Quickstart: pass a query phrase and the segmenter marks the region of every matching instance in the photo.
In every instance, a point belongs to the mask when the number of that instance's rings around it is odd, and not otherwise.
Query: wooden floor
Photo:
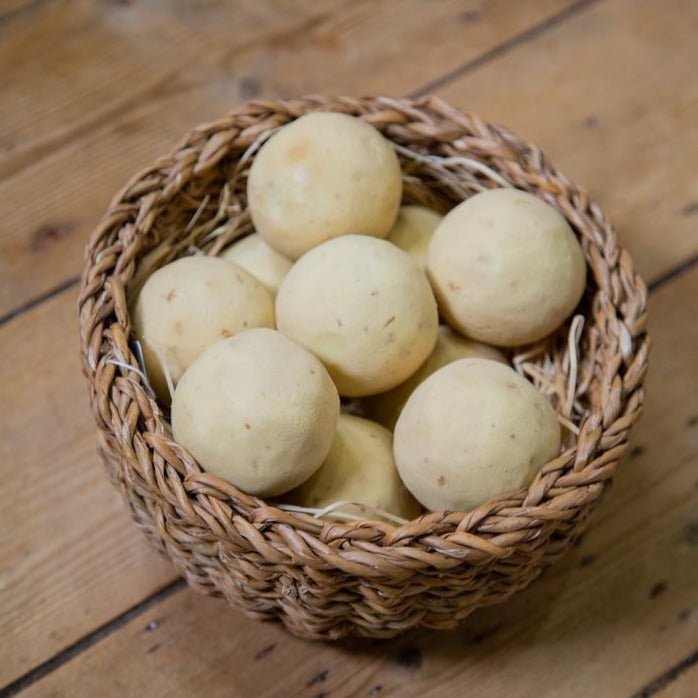
[[[693,0],[331,0],[197,0],[0,0],[0,571],[0,696],[371,696],[581,696],[698,696],[698,96],[698,4]],[[294,639],[276,626],[246,620],[217,601],[196,596],[177,580],[170,565],[150,551],[104,476],[95,454],[95,439],[77,356],[76,291],[84,241],[111,197],[130,175],[175,143],[185,131],[253,95],[288,96],[311,92],[407,95],[433,93],[537,141],[564,173],[585,186],[611,217],[650,287],[650,328],[654,338],[645,415],[633,434],[632,449],[583,540],[560,564],[507,604],[475,613],[460,630],[447,633],[419,632],[389,643],[311,644]]]

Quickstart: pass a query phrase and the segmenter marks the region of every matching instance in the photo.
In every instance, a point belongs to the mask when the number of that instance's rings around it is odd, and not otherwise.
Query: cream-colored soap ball
[[[292,266],[292,262],[269,246],[259,234],[254,233],[236,242],[223,251],[219,256],[223,259],[236,263],[255,277],[272,295],[276,294],[281,282]]]
[[[314,356],[274,329],[253,329],[212,345],[185,372],[176,388],[172,406],[172,426],[175,439],[188,449],[205,470],[221,477],[247,493],[259,496],[279,495],[295,487],[313,474],[326,458],[333,440],[339,413],[339,396],[327,372]]]
[[[409,255],[385,240],[365,236],[351,235],[333,239],[313,249],[296,262],[282,283],[276,298],[276,316],[278,329],[313,352],[325,365],[343,396],[357,397],[384,391],[402,382],[422,364],[435,346],[438,330],[438,314],[435,300],[426,277]]]
[[[514,346],[537,341],[558,328],[574,309],[583,294],[586,276],[585,258],[579,243],[565,218],[551,206],[527,192],[506,188],[491,190],[474,195],[449,212],[433,234],[428,253],[428,273],[444,316],[454,328],[477,340],[500,346]]]
[[[274,326],[273,298],[261,283],[241,267],[215,257],[193,256],[177,260],[160,268],[148,278],[137,297],[133,316],[135,333],[141,343],[148,377],[159,399],[166,404],[171,400],[165,375],[169,374],[174,386],[194,359],[213,343],[249,328]]]
[[[427,508],[434,511],[450,510],[469,511],[492,498],[528,485],[542,465],[554,458],[559,453],[561,434],[556,415],[546,397],[511,368],[496,361],[471,358],[450,363],[427,378],[410,396],[397,422],[394,437],[394,455],[401,478],[413,495]]]
[[[375,519],[377,509],[407,519],[416,518],[422,509],[403,484],[398,474],[393,457],[391,432],[372,421],[348,414],[341,414],[339,419],[333,444],[324,463],[313,475],[290,494],[290,501],[301,506],[320,509],[337,502],[349,502],[358,506],[342,506],[340,511]]]
[[[401,169],[393,147],[376,129],[361,119],[337,113],[315,113],[304,115],[280,129],[262,146],[252,164],[247,185],[248,205],[255,228],[272,247],[288,258],[296,259],[313,247],[329,239],[346,234],[360,234],[385,238],[395,221],[402,193]]]
[[[482,358],[507,363],[506,359],[500,350],[488,345],[463,337],[446,326],[440,326],[436,346],[422,366],[405,381],[389,391],[372,396],[366,400],[368,415],[387,428],[392,430],[405,404],[412,393],[426,378],[442,367],[459,359],[468,358]]]
[[[400,208],[396,222],[387,238],[391,242],[411,255],[415,260],[420,268],[426,270],[428,246],[433,233],[444,217],[429,208],[418,205],[407,205]]]

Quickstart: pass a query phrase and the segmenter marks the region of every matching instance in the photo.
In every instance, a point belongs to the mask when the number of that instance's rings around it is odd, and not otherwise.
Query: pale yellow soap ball
[[[336,389],[322,364],[311,354],[275,330],[254,329],[217,343],[205,351],[186,371],[177,386],[172,405],[172,426],[175,439],[189,450],[205,470],[221,477],[247,493],[259,496],[275,496],[292,489],[313,474],[326,458],[334,437],[339,411],[339,399]]]
[[[287,258],[296,259],[315,246],[334,237],[352,233],[385,238],[395,221],[402,193],[402,180],[399,162],[392,145],[373,127],[361,119],[342,114],[317,112],[305,115],[278,130],[260,149],[250,169],[247,188],[249,210],[256,230],[275,249]]]
[[[220,258],[236,263],[255,277],[272,295],[276,294],[281,282],[292,266],[292,262],[269,246],[259,234],[254,233],[234,243],[220,254]]]
[[[170,396],[165,376],[166,372],[175,386],[191,362],[213,343],[249,328],[274,326],[273,299],[267,290],[252,276],[239,266],[215,257],[195,256],[180,259],[164,266],[152,274],[143,285],[135,305],[133,318],[135,332],[141,343],[148,377],[159,399],[169,404]]]
[[[384,391],[402,382],[422,364],[435,346],[438,330],[438,314],[435,300],[425,275],[408,254],[383,239],[352,235],[333,239],[311,250],[296,263],[283,281],[276,298],[276,316],[278,329],[313,352],[325,365],[343,396],[356,397]]]
[[[323,465],[290,495],[290,501],[301,506],[320,509],[337,502],[349,502],[358,506],[341,506],[340,511],[368,518],[376,518],[376,509],[407,519],[415,518],[420,514],[421,508],[404,486],[398,474],[393,457],[391,432],[372,421],[348,414],[341,414],[339,419],[333,444]]]
[[[586,265],[582,249],[565,218],[553,208],[535,196],[515,189],[494,189],[474,195],[449,212],[433,234],[428,253],[428,273],[444,316],[454,328],[477,340],[500,346],[514,346],[537,341],[557,329],[575,308],[585,289]]]
[[[450,363],[430,376],[411,394],[397,422],[394,435],[394,455],[401,478],[417,500],[430,510],[468,511],[496,496],[520,489],[532,481],[540,467],[559,454],[561,432],[555,413],[544,395],[508,366],[491,360],[470,358]]]
[[[412,393],[427,377],[442,367],[459,359],[468,358],[482,358],[506,363],[506,359],[502,352],[495,348],[463,337],[446,326],[440,326],[436,347],[422,366],[405,381],[391,390],[368,398],[367,403],[367,411],[369,416],[387,428],[392,430],[405,404]]]
[[[421,269],[426,270],[428,246],[434,231],[444,217],[432,210],[420,205],[407,205],[400,208],[397,219],[387,239],[389,241],[410,254],[415,260]]]

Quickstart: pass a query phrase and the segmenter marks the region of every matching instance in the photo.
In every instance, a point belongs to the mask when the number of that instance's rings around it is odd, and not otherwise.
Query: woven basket
[[[539,149],[471,114],[462,114],[435,97],[419,99],[309,97],[295,100],[249,102],[217,121],[194,129],[173,152],[134,177],[114,199],[87,246],[79,305],[82,358],[98,433],[100,455],[138,525],[197,591],[224,596],[235,607],[259,619],[280,619],[292,633],[308,638],[337,638],[351,634],[374,637],[391,637],[411,627],[450,628],[478,607],[499,602],[525,586],[565,551],[581,531],[626,449],[628,432],[641,410],[649,341],[645,328],[646,289],[599,207],[548,162]],[[152,269],[196,249],[213,254],[252,229],[245,202],[246,173],[259,146],[276,128],[312,110],[331,110],[356,115],[371,123],[395,144],[404,171],[404,200],[446,210],[478,190],[509,185],[532,192],[562,212],[580,237],[589,267],[587,291],[574,318],[547,341],[512,352],[513,365],[549,396],[567,430],[562,454],[543,468],[529,488],[499,497],[467,513],[436,512],[400,526],[374,521],[340,523],[279,509],[203,471],[191,455],[172,439],[167,413],[154,400],[140,369],[127,301]]]

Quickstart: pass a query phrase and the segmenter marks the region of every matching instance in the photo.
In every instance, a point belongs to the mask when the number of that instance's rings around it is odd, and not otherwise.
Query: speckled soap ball
[[[326,458],[333,440],[339,414],[339,399],[336,389],[322,364],[311,354],[275,330],[253,329],[215,344],[198,357],[185,373],[176,388],[172,406],[172,425],[175,438],[192,453],[204,469],[225,479],[247,493],[262,496],[279,495],[295,487],[312,475]]]
[[[313,247],[334,237],[352,233],[385,238],[395,221],[402,193],[402,180],[399,162],[391,143],[374,128],[363,120],[343,114],[318,112],[305,115],[278,130],[260,149],[250,169],[247,190],[250,213],[257,232],[274,248],[287,258],[296,259]]]
[[[514,346],[537,341],[558,328],[574,309],[583,294],[586,277],[585,259],[580,245],[565,218],[542,200],[528,193],[514,189],[494,189],[474,195],[449,212],[433,234],[428,253],[428,273],[443,315],[454,328],[474,339],[499,346]]]
[[[342,511],[370,518],[376,518],[375,509],[407,519],[412,519],[419,515],[421,508],[404,486],[398,474],[393,457],[391,432],[372,421],[348,414],[341,414],[339,419],[332,447],[322,466],[307,480],[289,495],[289,501],[302,506],[321,509],[336,502],[351,502],[359,506],[343,506]]]
[[[432,511],[468,511],[492,498],[528,485],[542,465],[558,455],[561,436],[556,414],[545,396],[511,368],[498,362],[484,359],[470,358],[451,363],[432,374],[412,393],[398,419],[394,434],[394,455],[401,478],[416,499]]]
[[[266,289],[250,274],[236,265],[214,257],[194,256],[177,260],[160,268],[149,277],[138,295],[133,315],[135,332],[141,343],[148,377],[159,399],[166,404],[171,400],[163,365],[175,386],[185,370],[197,356],[213,343],[249,328],[274,326],[273,299]]]
[[[444,366],[457,360],[465,358],[482,358],[506,363],[506,359],[502,352],[495,348],[461,336],[446,326],[440,326],[436,346],[423,365],[405,381],[389,391],[372,396],[366,402],[366,409],[369,416],[387,428],[392,430],[406,402],[414,390],[430,375]]]
[[[387,241],[365,236],[350,235],[331,240],[313,249],[296,262],[282,283],[276,298],[276,316],[278,329],[310,350],[323,362],[343,396],[356,397],[384,391],[400,383],[416,370],[432,351],[438,333],[438,317],[435,299],[426,277],[410,256]]]
[[[292,266],[292,262],[269,246],[260,235],[255,233],[235,242],[220,254],[221,258],[235,263],[242,267],[256,278],[273,296],[277,292],[281,282]]]
[[[411,255],[422,269],[426,269],[428,247],[433,233],[444,217],[429,208],[418,205],[407,205],[400,208],[396,222],[386,239]]]

